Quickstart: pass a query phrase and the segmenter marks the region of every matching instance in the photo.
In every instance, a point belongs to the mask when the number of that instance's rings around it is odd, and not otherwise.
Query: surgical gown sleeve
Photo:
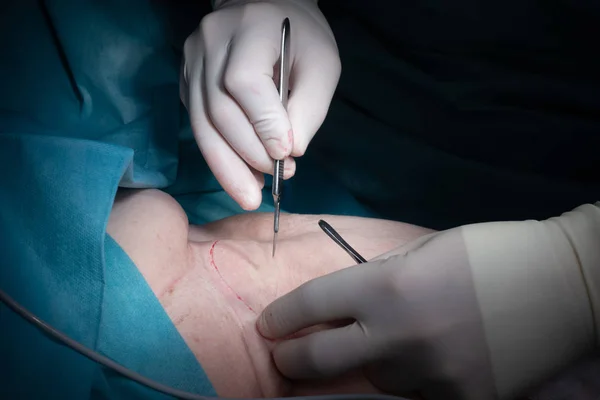
[[[562,370],[582,356],[598,348],[600,324],[600,202],[581,206],[558,217],[542,221],[504,222],[470,225],[462,228],[484,324],[485,333],[490,353],[496,388],[501,399],[511,399]]]

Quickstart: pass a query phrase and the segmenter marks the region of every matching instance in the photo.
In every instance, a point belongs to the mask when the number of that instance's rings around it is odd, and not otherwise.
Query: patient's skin
[[[377,391],[357,372],[335,381],[297,383],[286,380],[274,369],[269,350],[273,344],[258,335],[255,327],[256,317],[268,303],[309,280],[354,264],[353,260],[321,231],[317,224],[320,217],[326,220],[367,260],[430,232],[425,229],[397,222],[341,216],[282,215],[276,257],[272,258],[272,214],[247,213],[202,226],[190,226],[183,210],[175,200],[165,193],[156,190],[128,191],[118,193],[106,230],[122,247],[135,263],[180,333],[203,367],[219,396],[226,397],[266,397],[308,394],[341,393],[371,393]]]

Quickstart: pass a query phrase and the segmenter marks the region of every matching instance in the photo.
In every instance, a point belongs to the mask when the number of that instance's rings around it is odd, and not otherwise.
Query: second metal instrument
[[[278,83],[277,87],[279,92],[279,96],[285,110],[287,110],[288,100],[290,61],[289,49],[290,45],[290,23],[289,18],[284,18],[282,26]],[[281,198],[283,186],[284,164],[284,160],[275,160],[274,165],[272,191],[274,206],[274,230],[272,256],[275,256],[277,236],[279,229],[280,207]]]

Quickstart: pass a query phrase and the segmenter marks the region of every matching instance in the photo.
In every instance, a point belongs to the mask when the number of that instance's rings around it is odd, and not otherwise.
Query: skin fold
[[[190,225],[183,210],[173,198],[159,190],[123,190],[117,195],[106,230],[120,245],[135,263],[180,333],[204,369],[220,397],[266,397],[337,393],[371,393],[378,392],[357,370],[338,379],[319,382],[291,382],[280,375],[275,368],[270,355],[273,344],[260,336],[255,326],[257,316],[272,301],[307,281],[354,264],[353,260],[321,231],[317,223],[319,219],[325,219],[361,254],[368,259],[382,254],[430,232],[426,229],[397,222],[344,216],[282,215],[276,257],[272,258],[272,214],[247,213],[201,226]]]

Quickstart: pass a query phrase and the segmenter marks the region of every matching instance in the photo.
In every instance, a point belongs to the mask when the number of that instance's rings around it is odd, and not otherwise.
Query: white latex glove
[[[336,42],[328,24],[314,0],[223,0],[216,2],[214,12],[204,17],[196,31],[189,36],[185,43],[180,86],[181,99],[187,107],[196,141],[208,165],[226,192],[245,210],[256,209],[262,201],[261,190],[264,185],[264,173],[273,174],[273,159],[285,159],[285,179],[295,174],[295,157],[302,156],[315,133],[324,121],[340,76],[341,68]],[[290,64],[290,94],[287,113],[281,104],[275,83],[274,69],[279,57],[282,22],[287,16],[290,20],[291,32]]]
[[[399,395],[417,391],[426,399],[510,399],[547,378],[598,345],[600,320],[600,207],[587,205],[560,217],[541,222],[534,221],[476,224],[429,235],[374,261],[345,269],[310,281],[269,305],[258,318],[257,327],[263,336],[272,339],[283,339],[300,330],[317,324],[350,319],[356,321],[348,325],[278,342],[273,351],[273,358],[279,370],[288,378],[303,379],[333,376],[357,367],[365,367],[365,373],[374,385],[387,392]]]

